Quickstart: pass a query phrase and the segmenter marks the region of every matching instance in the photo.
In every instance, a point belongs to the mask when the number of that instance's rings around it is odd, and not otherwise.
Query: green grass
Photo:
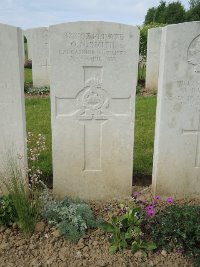
[[[145,81],[146,75],[146,67],[145,66],[143,67],[139,67],[138,70],[138,81]]]
[[[26,84],[32,84],[32,69],[24,68],[24,80]]]
[[[156,106],[156,96],[148,97],[137,96],[136,101],[136,110],[135,133],[134,158],[134,176],[141,177],[146,176],[150,176],[152,172],[153,149],[154,137],[155,114]],[[32,132],[36,134],[40,133],[45,135],[46,139],[47,151],[41,155],[40,169],[43,171],[45,177],[52,176],[52,167],[51,144],[51,137],[50,114],[50,98],[32,98],[26,100],[27,131]]]
[[[40,169],[42,170],[44,178],[49,178],[47,177],[52,176],[52,164],[51,133],[50,112],[50,99],[48,98],[29,98],[27,99],[26,100],[26,112],[27,132],[31,132],[35,134],[39,134],[39,133],[44,135],[46,139],[46,150],[41,154]]]
[[[148,176],[152,174],[153,155],[154,135],[155,122],[156,104],[156,96],[147,97],[137,96],[136,101],[136,108],[135,129],[135,133],[134,156],[134,162],[133,166],[134,172],[134,176],[140,177],[143,176]]]

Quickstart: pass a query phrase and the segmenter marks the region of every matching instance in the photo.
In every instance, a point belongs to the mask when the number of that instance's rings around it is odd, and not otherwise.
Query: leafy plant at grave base
[[[175,249],[179,251],[184,252],[186,255],[194,257],[194,262],[195,266],[200,266],[200,226],[199,222],[200,214],[200,206],[180,205],[173,205],[169,206],[158,214],[151,218],[151,228],[150,233],[152,238],[158,247],[166,249],[167,251],[171,251]]]
[[[43,216],[48,222],[50,224],[56,226],[59,230],[60,234],[72,242],[77,242],[81,238],[85,236],[87,229],[96,227],[96,222],[91,209],[89,205],[83,202],[77,200],[73,200],[69,198],[65,198],[65,199],[61,201],[57,200],[53,200],[46,203],[44,207]]]
[[[15,222],[17,221],[17,213],[15,208],[13,204],[10,196],[8,195],[4,195],[0,197],[0,225],[3,225],[10,226]]]
[[[34,87],[32,88],[28,87],[30,88],[25,87],[25,93],[32,95],[46,95],[50,93],[50,87],[46,86],[42,87],[38,87],[40,88]]]
[[[136,207],[134,208],[130,208],[124,209],[124,213],[120,216],[113,216],[110,222],[104,222],[100,224],[100,228],[104,230],[105,232],[109,233],[110,251],[111,253],[115,253],[119,250],[126,248],[131,248],[133,254],[134,253],[140,250],[145,257],[147,251],[150,251],[156,249],[155,243],[147,241],[144,238],[142,230],[142,226],[144,219],[144,213],[141,207]]]

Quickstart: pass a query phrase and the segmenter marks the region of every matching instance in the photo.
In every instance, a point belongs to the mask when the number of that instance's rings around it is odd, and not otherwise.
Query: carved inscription
[[[199,110],[200,102],[200,81],[185,81],[181,80],[183,81],[179,81],[172,83],[168,84],[166,87],[166,95],[168,99],[168,100],[172,100],[172,101],[185,106],[186,105],[193,106]]]
[[[86,33],[66,32],[64,35],[65,45],[65,49],[60,49],[58,54],[63,54],[69,56],[70,59],[74,61],[86,60],[90,60],[92,62],[100,62],[104,60],[109,61],[115,61],[119,57],[126,54],[125,42],[125,38],[124,34],[118,33],[112,34],[114,33]]]

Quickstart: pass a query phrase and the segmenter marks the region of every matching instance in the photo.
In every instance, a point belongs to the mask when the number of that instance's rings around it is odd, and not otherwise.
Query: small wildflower
[[[152,210],[153,209],[153,205],[152,204],[146,207],[146,211]]]
[[[155,196],[154,199],[156,201],[158,201],[162,198],[159,196]]]
[[[136,198],[139,197],[140,193],[138,192],[133,192],[132,197],[132,198]]]
[[[150,217],[155,215],[155,211],[152,207],[152,209],[146,210],[147,215]]]
[[[184,252],[183,248],[177,248],[176,251],[176,253],[181,254]]]
[[[168,197],[166,201],[169,205],[170,204],[174,202],[174,199],[172,197]]]

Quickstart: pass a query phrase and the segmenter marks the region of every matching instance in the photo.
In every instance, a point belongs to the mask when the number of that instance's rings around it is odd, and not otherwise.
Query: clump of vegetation
[[[63,201],[55,200],[48,201],[44,207],[43,216],[48,222],[50,224],[56,226],[59,230],[60,234],[72,242],[77,242],[81,238],[85,236],[87,229],[96,227],[96,222],[91,209],[89,205],[85,203],[80,201],[76,201],[66,197]]]
[[[0,197],[0,225],[3,225],[10,226],[15,222],[18,220],[17,215],[17,213],[10,196],[8,195],[6,196],[4,195]]]
[[[179,252],[185,253],[186,255],[194,257],[196,266],[200,266],[200,226],[199,222],[200,214],[200,206],[180,205],[176,204],[169,206],[165,209],[151,218],[151,227],[150,232],[152,238],[159,248],[163,248],[167,251],[171,251],[175,250]]]
[[[8,197],[4,196],[2,203],[7,203],[7,209],[4,205],[0,206],[7,212],[4,217],[2,209],[2,217],[6,225],[6,219],[10,223],[15,221],[19,227],[25,235],[30,235],[34,231],[36,222],[37,222],[39,217],[43,202],[42,197],[43,189],[42,191],[40,180],[41,171],[37,168],[37,164],[40,155],[39,152],[43,150],[45,146],[43,137],[40,133],[35,141],[34,147],[29,147],[28,153],[29,157],[33,162],[30,168],[25,168],[22,161],[22,157],[18,154],[16,158],[12,152],[8,153],[5,160],[4,169],[0,174],[1,184],[7,191],[9,195]],[[29,142],[32,135],[29,133],[27,142]],[[9,215],[7,219],[6,218],[6,214]]]
[[[100,224],[100,228],[109,233],[108,238],[110,245],[110,252],[113,253],[117,252],[119,250],[126,248],[130,248],[133,254],[134,253],[140,250],[145,257],[147,251],[156,249],[155,243],[148,241],[144,240],[144,235],[142,231],[142,224],[144,220],[144,213],[141,208],[134,208],[122,207],[121,214],[120,216],[112,216],[111,222],[104,222]]]
[[[1,176],[1,179],[8,192],[10,196],[10,199],[16,211],[17,215],[17,223],[20,228],[25,235],[29,235],[33,232],[39,215],[40,203],[40,194],[36,186],[32,184],[29,185],[26,173],[22,168],[20,163],[14,158],[9,158],[6,170]]]
[[[152,22],[151,23],[143,25],[139,27],[140,31],[140,50],[139,52],[141,56],[145,59],[146,59],[147,51],[147,42],[148,30],[152,28],[161,27],[165,26],[166,25],[162,23]]]
[[[39,87],[25,87],[24,91],[26,91],[24,92],[30,95],[48,95],[50,92],[50,87],[46,86],[41,87],[37,88]]]
[[[32,69],[32,60],[30,59],[26,59],[28,60],[25,60],[24,64],[24,68]]]

